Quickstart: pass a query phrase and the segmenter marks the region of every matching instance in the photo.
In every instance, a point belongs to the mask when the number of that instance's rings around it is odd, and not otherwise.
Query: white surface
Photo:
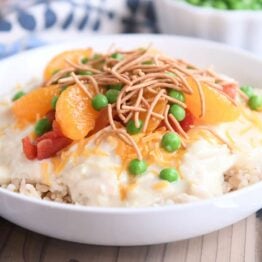
[[[196,7],[179,0],[154,0],[156,5],[156,10],[158,18],[160,29],[162,33],[174,34],[197,37],[226,43],[238,47],[244,48],[253,52],[262,57],[262,11],[239,11],[222,10],[207,8]]]
[[[212,200],[208,200],[195,203],[164,207],[131,209],[111,208],[92,208],[54,203],[33,199],[0,189],[0,215],[9,220],[28,229],[57,238],[85,243],[109,245],[141,245],[166,242],[184,239],[207,233],[229,225],[249,215],[262,207],[262,182],[242,190]],[[207,66],[213,64],[218,71],[225,73],[245,83],[260,87],[262,62],[247,53],[234,50],[224,46],[205,41],[164,36],[140,35],[115,35],[111,36],[90,36],[78,42],[46,47],[24,53],[0,62],[0,87],[2,93],[6,93],[18,83],[25,83],[35,76],[41,76],[45,63],[55,54],[62,50],[70,48],[91,46],[99,50],[106,50],[111,43],[116,43],[120,47],[131,48],[152,43],[156,47],[170,55],[186,59],[201,66]],[[11,75],[16,71],[16,77],[6,77]]]

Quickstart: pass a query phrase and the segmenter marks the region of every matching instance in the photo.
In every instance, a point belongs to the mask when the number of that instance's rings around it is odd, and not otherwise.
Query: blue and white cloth
[[[15,4],[6,8],[0,4],[0,59],[22,51],[22,50],[34,48],[45,44],[74,39],[81,35],[93,33],[157,33],[156,19],[152,1],[150,0],[58,0],[54,1],[48,0],[23,0],[19,1],[15,1]]]

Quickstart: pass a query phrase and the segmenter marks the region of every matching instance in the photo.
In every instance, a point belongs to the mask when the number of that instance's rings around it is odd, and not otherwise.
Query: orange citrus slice
[[[201,111],[201,105],[200,96],[195,82],[191,77],[187,80],[193,91],[193,94],[189,95],[188,93],[186,96],[186,102],[188,110],[193,114],[196,120],[196,123],[201,124],[216,124],[224,122],[228,122],[233,121],[238,118],[241,112],[239,108],[232,103],[228,98],[214,89],[210,87],[205,84],[202,84],[202,87],[205,99],[205,112],[203,117],[200,117]]]
[[[57,102],[56,107],[56,120],[60,127],[63,134],[67,137],[73,140],[79,140],[85,137],[95,126],[95,122],[98,116],[98,112],[93,109],[90,98],[86,94],[80,87],[76,86],[70,86],[61,94]]]
[[[150,133],[157,129],[160,124],[162,120],[159,119],[154,117],[155,116],[151,116],[151,118],[150,118],[146,132],[146,133]],[[154,113],[157,113],[161,115],[164,113],[167,103],[167,102],[168,101],[160,99],[162,100],[159,100],[153,110]],[[140,118],[143,122],[145,119],[147,114],[146,112],[142,112],[140,115]]]
[[[12,106],[12,111],[19,123],[28,123],[36,121],[38,117],[41,117],[47,114],[51,109],[51,101],[53,97],[54,96],[58,94],[59,94],[60,89],[58,85],[50,85],[52,86],[44,87],[40,87],[36,89],[33,90],[24,96],[14,102]]]
[[[79,64],[82,58],[89,58],[92,54],[92,49],[75,49],[77,50],[72,50],[63,52],[54,57],[48,64],[45,69],[44,74],[44,80],[46,80],[46,81],[50,79],[54,73],[62,69],[64,69],[71,66],[66,62],[66,58],[74,63]]]

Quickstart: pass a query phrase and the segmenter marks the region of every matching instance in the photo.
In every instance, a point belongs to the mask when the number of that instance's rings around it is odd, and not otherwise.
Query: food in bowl
[[[13,95],[6,98],[1,102],[0,173],[0,184],[3,188],[41,199],[91,206],[128,207],[158,206],[182,203],[215,197],[260,181],[262,177],[262,167],[260,159],[262,155],[262,97],[257,89],[247,86],[241,86],[233,79],[209,69],[203,69],[183,60],[169,57],[152,48],[148,47],[126,51],[116,50],[105,53],[96,53],[91,49],[68,50],[54,57],[44,69],[42,83],[27,91],[23,88]]]
[[[195,6],[185,1],[173,0],[155,0],[156,12],[158,20],[158,25],[161,33],[168,34],[172,34],[184,36],[197,37],[203,39],[208,39],[214,41],[228,44],[235,47],[239,47],[253,52],[258,56],[262,55],[261,21],[261,9],[253,10],[255,9],[231,9],[223,10],[216,8],[206,8],[202,6]],[[236,3],[246,3],[250,1],[233,1]],[[214,3],[219,1],[209,1],[209,3]]]
[[[238,0],[217,0],[213,1],[207,0],[185,0],[187,3],[198,6],[205,7],[210,7],[224,10],[228,9],[229,10],[258,10],[262,9],[262,2],[259,0],[240,1]]]

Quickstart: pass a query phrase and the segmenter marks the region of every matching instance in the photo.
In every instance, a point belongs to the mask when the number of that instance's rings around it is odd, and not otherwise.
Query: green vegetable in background
[[[209,7],[218,9],[223,10],[258,10],[262,9],[262,1],[260,0],[184,0],[188,3],[196,6],[205,7]]]

